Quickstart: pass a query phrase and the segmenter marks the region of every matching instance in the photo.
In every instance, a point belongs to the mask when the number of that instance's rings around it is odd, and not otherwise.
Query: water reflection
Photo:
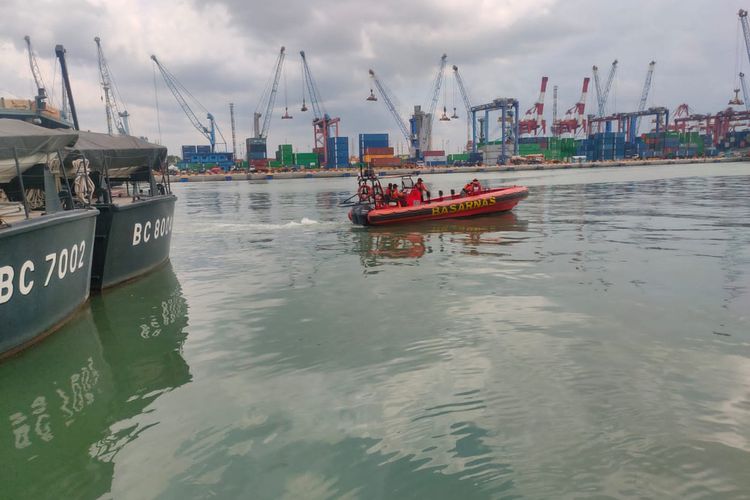
[[[0,435],[0,472],[5,498],[43,498],[53,493],[56,498],[94,498],[109,491],[114,471],[113,460],[117,452],[137,437],[142,429],[130,419],[140,414],[158,395],[191,381],[190,369],[181,354],[187,323],[187,305],[173,270],[168,266],[138,281],[93,298],[90,304],[71,322],[45,341],[0,365],[0,419],[4,422]]]
[[[399,260],[418,259],[429,253],[452,253],[457,251],[477,254],[479,245],[509,245],[518,241],[518,235],[511,234],[526,231],[528,223],[524,220],[519,220],[513,212],[484,217],[461,219],[450,219],[389,227],[353,228],[355,245],[363,267],[374,267],[382,264],[389,260]]]

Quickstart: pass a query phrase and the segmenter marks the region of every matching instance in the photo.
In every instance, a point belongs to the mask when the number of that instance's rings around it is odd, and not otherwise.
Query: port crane
[[[433,80],[430,96],[429,107],[427,113],[426,128],[423,123],[422,127],[427,130],[417,130],[417,134],[420,139],[420,145],[423,150],[428,150],[432,149],[432,127],[434,120],[434,115],[437,105],[444,77],[445,68],[447,63],[447,54],[443,53],[441,57],[438,70]],[[449,121],[445,108],[440,119],[442,121]],[[418,123],[415,116],[412,123]]]
[[[300,51],[303,69],[304,86],[307,90],[307,92],[313,112],[314,143],[316,148],[323,151],[323,164],[329,164],[328,137],[338,137],[339,133],[338,126],[341,118],[335,117],[331,117],[327,112],[321,99],[319,90],[310,70],[304,51]]]
[[[749,61],[750,59],[750,26],[747,17],[748,13],[746,10],[740,9],[738,12],[738,16],[742,29],[745,46]],[[744,77],[744,73],[740,72],[739,74],[739,78],[744,98],[744,103],[746,110],[750,111],[750,101]]]
[[[472,107],[470,99],[461,74],[459,73],[459,69],[457,65],[453,65],[452,68],[454,73],[454,77],[459,89],[460,94],[465,107],[465,110],[467,118],[467,142],[470,138],[471,116],[471,109]],[[453,118],[459,118],[455,113],[455,108]]]
[[[566,111],[564,118],[558,121],[553,124],[553,134],[556,136],[566,133],[570,133],[575,136],[580,128],[586,133],[587,126],[584,114],[586,101],[590,79],[589,77],[585,77],[583,81],[582,93],[577,103]]]
[[[46,101],[48,96],[46,90],[46,86],[43,81],[35,55],[32,48],[30,36],[26,35],[24,39],[26,43],[27,47],[29,63],[33,79],[37,88],[37,94],[35,97],[36,106],[38,110],[43,110],[46,106]]]
[[[255,139],[260,140],[264,143],[267,138],[272,114],[274,106],[285,57],[285,48],[283,45],[280,50],[274,66],[274,70],[270,79],[264,90],[253,114],[253,134]],[[260,118],[264,119],[261,127]]]
[[[611,66],[604,88],[600,87],[600,82],[598,68],[595,64],[592,68],[597,96],[598,112],[598,116],[600,117],[604,116],[606,104],[611,87],[617,68],[618,60],[614,60]]]
[[[63,95],[70,108],[70,112],[73,123],[73,128],[76,130],[80,130],[79,125],[78,118],[73,97],[67,66],[65,55],[66,51],[63,45],[59,44],[55,46],[55,53],[60,65],[63,83]]]
[[[546,89],[548,81],[548,76],[542,76],[541,87],[538,99],[533,106],[526,111],[523,119],[519,120],[519,135],[532,134],[537,135],[540,128],[541,128],[542,134],[546,134],[546,121],[543,117],[544,104]]]
[[[373,69],[369,69],[369,74],[375,87],[378,91],[385,104],[395,121],[400,131],[408,144],[410,149],[409,154],[411,158],[419,158],[419,143],[415,135],[411,133],[410,129],[399,113],[390,92],[385,85],[376,75]],[[371,93],[367,100],[370,101],[377,101],[377,97],[374,96],[374,93],[371,88]]]
[[[743,72],[739,72],[739,79],[743,94],[744,99],[744,103],[746,111],[750,111],[750,95],[748,94],[748,90],[745,79],[745,76]]]
[[[236,138],[236,127],[234,107],[234,103],[230,102],[229,104],[230,118],[231,130],[232,146],[232,150],[233,156],[236,162],[237,157]]]
[[[129,114],[123,105],[123,111],[120,111],[119,102],[123,102],[113,78],[101,46],[101,40],[98,36],[94,38],[97,47],[99,72],[101,80],[100,84],[104,93],[104,98],[107,122],[108,133],[112,136],[115,131],[121,135],[130,135],[129,124]]]
[[[166,85],[172,93],[182,110],[196,129],[209,140],[212,154],[215,151],[217,132],[226,145],[226,143],[223,136],[216,123],[214,117],[179,81],[170,71],[161,64],[155,55],[150,55],[152,59],[161,73]],[[187,98],[191,99],[196,106],[206,113],[206,117],[209,123],[206,125],[201,121],[188,103]]]
[[[656,62],[652,60],[649,64],[638,108],[638,112],[644,111],[646,106],[651,85]],[[640,125],[641,117],[639,116],[636,123],[635,128],[635,135],[638,135]]]

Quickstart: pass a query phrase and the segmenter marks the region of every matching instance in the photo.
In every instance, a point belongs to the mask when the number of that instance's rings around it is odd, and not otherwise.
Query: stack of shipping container
[[[365,149],[365,153],[363,159],[364,164],[374,167],[396,167],[401,166],[401,158],[394,156],[394,149],[391,147],[369,147]]]
[[[469,162],[469,153],[457,153],[455,154],[451,154],[447,155],[447,165],[462,164]]]
[[[424,161],[426,166],[445,166],[447,163],[447,158],[444,150],[433,150],[431,151],[424,151],[423,154]]]
[[[329,137],[327,141],[328,159],[326,167],[329,168],[344,168],[349,167],[349,160],[348,137]]]
[[[219,167],[226,171],[234,166],[234,160],[233,153],[229,152],[211,152],[211,146],[207,145],[182,145],[182,160],[178,167],[185,170],[192,170],[196,171],[205,170],[215,167]]]
[[[585,154],[587,161],[598,161],[617,160],[625,157],[625,134],[620,132],[603,132],[592,134],[589,138],[581,141],[576,151],[582,156]]]
[[[527,137],[519,139],[519,156],[538,155],[543,155],[545,160],[550,161],[564,161],[577,154],[577,144],[575,138],[541,137]]]
[[[359,159],[360,163],[365,163],[365,155],[367,154],[367,150],[373,148],[389,148],[389,137],[387,133],[377,133],[375,134],[359,134]]]

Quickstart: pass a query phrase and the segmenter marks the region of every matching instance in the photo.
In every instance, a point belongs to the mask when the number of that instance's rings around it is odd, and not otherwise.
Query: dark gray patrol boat
[[[14,119],[0,119],[0,237],[0,357],[16,352],[53,331],[68,319],[88,298],[97,211],[82,199],[74,200],[71,187],[61,169],[64,149],[77,141],[78,133],[71,130],[52,130]]]
[[[95,290],[100,290],[137,277],[158,267],[169,259],[172,227],[176,197],[172,194],[166,172],[167,148],[130,136],[120,136],[80,131],[78,140],[66,158],[66,170],[79,177],[83,172],[93,183],[93,204],[100,212],[97,219],[91,287]],[[155,171],[162,171],[161,179],[155,179]]]

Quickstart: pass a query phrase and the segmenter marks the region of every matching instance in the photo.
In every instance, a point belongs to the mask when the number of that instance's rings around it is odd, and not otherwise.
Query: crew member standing
[[[418,182],[414,185],[414,189],[417,189],[420,193],[421,200],[422,202],[426,201],[425,198],[425,194],[428,201],[430,197],[430,192],[428,191],[426,186],[423,181],[422,178],[418,178]]]

